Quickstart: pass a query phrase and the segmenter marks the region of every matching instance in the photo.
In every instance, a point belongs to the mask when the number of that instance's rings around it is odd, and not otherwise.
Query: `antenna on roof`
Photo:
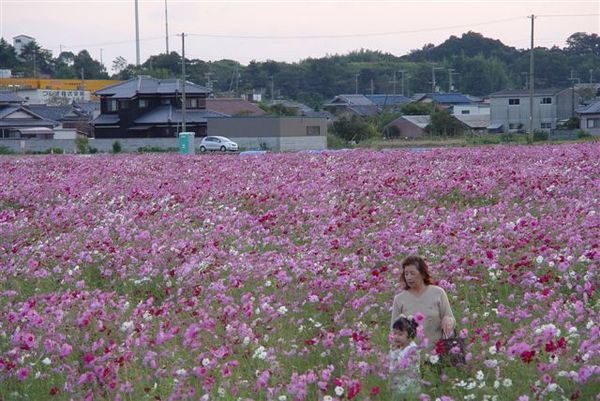
[[[135,0],[135,24],[136,44],[136,65],[139,66],[140,64],[140,50],[139,31],[139,27],[138,6],[138,0]]]
[[[166,43],[166,53],[168,56],[169,52],[169,42],[168,27],[168,23],[167,4],[167,0],[165,0],[165,29],[166,37],[165,35]]]

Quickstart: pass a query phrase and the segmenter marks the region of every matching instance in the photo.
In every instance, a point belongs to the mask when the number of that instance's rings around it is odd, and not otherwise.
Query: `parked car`
[[[207,136],[201,140],[199,149],[202,153],[208,150],[213,151],[219,151],[223,152],[230,151],[238,151],[238,144],[225,137],[219,136]]]

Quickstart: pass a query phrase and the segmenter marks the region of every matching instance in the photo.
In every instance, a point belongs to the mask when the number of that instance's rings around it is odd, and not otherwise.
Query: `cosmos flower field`
[[[387,384],[388,329],[393,296],[398,291],[398,267],[403,257],[416,252],[428,260],[436,283],[446,290],[467,349],[467,366],[458,368],[439,365],[423,371],[423,400],[600,400],[600,303],[598,295],[600,248],[600,143],[390,152],[361,151],[281,154],[254,157],[228,156],[131,155],[0,157],[0,400],[390,400]]]

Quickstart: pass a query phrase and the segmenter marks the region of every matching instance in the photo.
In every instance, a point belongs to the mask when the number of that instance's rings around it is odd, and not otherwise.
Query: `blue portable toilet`
[[[188,154],[192,155],[195,154],[195,146],[194,142],[195,132],[181,132],[178,134],[179,148],[179,154]]]

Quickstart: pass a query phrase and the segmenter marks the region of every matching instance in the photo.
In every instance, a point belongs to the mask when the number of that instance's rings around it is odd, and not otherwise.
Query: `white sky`
[[[191,35],[186,38],[186,57],[206,60],[233,59],[245,64],[252,60],[262,61],[268,59],[291,62],[311,57],[320,57],[330,54],[342,54],[362,48],[387,52],[400,56],[427,43],[440,44],[451,35],[459,35],[471,30],[518,48],[529,48],[530,21],[527,16],[533,14],[541,16],[535,19],[536,46],[564,46],[566,38],[574,32],[600,33],[600,0],[520,0],[475,0],[452,1],[447,0],[329,1],[251,1],[168,0],[169,49],[181,52],[181,38],[175,35],[182,32]],[[134,0],[0,0],[0,35],[11,43],[14,36],[24,34],[34,37],[40,45],[57,55],[60,47],[76,53],[85,48],[99,61],[102,48],[102,60],[109,70],[115,57],[120,56],[135,64],[135,49]],[[141,62],[151,55],[165,52],[165,0],[138,0]]]

